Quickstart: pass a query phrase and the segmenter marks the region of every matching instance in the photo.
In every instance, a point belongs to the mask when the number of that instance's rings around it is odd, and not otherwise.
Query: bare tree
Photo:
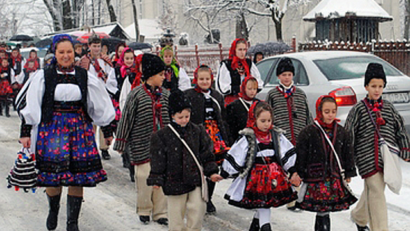
[[[140,34],[138,22],[138,17],[137,10],[135,2],[135,0],[132,0],[133,13],[134,17],[134,23],[136,35],[136,41],[139,42],[140,40]]]
[[[112,22],[116,22],[117,20],[117,19],[113,5],[111,4],[111,0],[106,0],[107,7],[109,12],[110,17],[110,21]]]

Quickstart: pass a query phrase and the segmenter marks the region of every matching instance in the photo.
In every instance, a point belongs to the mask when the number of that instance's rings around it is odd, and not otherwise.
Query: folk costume
[[[266,100],[267,103],[273,107],[273,120],[274,126],[282,129],[286,131],[285,136],[295,146],[297,145],[296,141],[301,130],[306,126],[313,123],[312,117],[308,107],[306,95],[303,90],[295,86],[292,81],[292,83],[288,88],[281,83],[276,87],[269,91]],[[288,58],[282,58],[279,62],[277,69],[277,76],[286,71],[294,72],[294,67],[291,60]]]
[[[10,105],[9,98],[10,96],[13,92],[9,81],[8,74],[11,69],[9,67],[5,68],[1,67],[2,71],[1,69],[0,78],[0,116],[4,115],[3,114],[3,107],[5,110],[5,115],[6,117],[10,117],[9,110],[9,103]],[[4,68],[4,73],[3,71]]]
[[[236,55],[236,48],[238,41],[247,41],[238,38],[234,40],[229,51],[229,58],[221,62],[220,67],[216,80],[216,88],[220,93],[224,95],[225,99],[225,105],[227,105],[239,98],[240,87],[242,82],[246,77],[251,76],[257,79],[258,83],[258,90],[261,90],[263,87],[263,82],[260,76],[259,71],[256,66],[251,60],[247,58],[243,59],[239,59]]]
[[[350,132],[355,155],[354,157],[360,175],[364,180],[364,189],[357,205],[351,212],[352,218],[359,227],[365,227],[369,222],[371,231],[388,230],[387,208],[384,190],[386,185],[383,179],[383,161],[378,144],[379,140],[376,129],[367,111],[368,109],[372,117],[375,122],[380,133],[386,142],[400,149],[399,157],[403,159],[410,159],[410,141],[404,125],[403,119],[390,101],[383,100],[381,96],[378,100],[372,100],[367,97],[356,104],[350,111],[347,117],[345,125],[346,130]],[[366,87],[373,78],[379,79],[383,79],[386,87],[387,81],[382,64],[370,63],[367,68],[365,75],[365,85]]]
[[[180,67],[180,66],[176,60],[173,50],[172,46],[166,46],[161,50],[160,54],[160,58],[164,61],[164,52],[167,51],[171,51],[173,54],[173,56],[171,64],[167,65],[165,69],[165,79],[163,83],[163,87],[172,92],[177,89],[179,89],[182,91],[186,90],[190,88],[191,88],[191,81],[186,72],[184,68]]]
[[[161,188],[157,189],[147,185],[147,179],[151,169],[150,164],[151,160],[150,151],[150,138],[152,134],[165,126],[170,122],[168,110],[168,101],[169,93],[166,89],[152,86],[146,83],[136,87],[128,94],[122,115],[118,125],[117,136],[113,149],[123,153],[128,144],[130,151],[130,159],[131,163],[135,168],[135,173],[136,189],[138,194],[137,201],[137,212],[142,222],[147,223],[151,214],[153,219],[157,221],[162,218],[166,219],[167,215],[166,203],[166,199]],[[159,73],[165,69],[163,61],[157,56],[150,54],[144,54],[142,58],[143,80],[146,81],[151,77]]]
[[[143,55],[144,54],[139,54],[139,55],[135,57],[134,65],[131,67],[124,67],[123,69],[123,64],[120,69],[118,69],[120,74],[123,79],[123,83],[121,87],[121,91],[119,99],[119,106],[121,111],[123,110],[126,100],[126,99],[128,95],[133,89],[142,84],[142,73],[140,70],[141,63]],[[121,73],[121,69],[123,70]]]
[[[236,141],[240,135],[239,136],[239,132],[246,127],[249,111],[249,109],[254,102],[260,100],[256,98],[251,98],[247,96],[245,91],[247,82],[252,79],[256,79],[251,76],[246,78],[242,81],[240,89],[239,98],[226,106],[227,116],[227,121],[229,129],[230,134],[230,138],[232,142]]]
[[[341,173],[335,155],[337,155],[345,172],[345,177],[350,178],[356,176],[356,171],[353,154],[353,149],[349,133],[335,120],[332,124],[327,124],[323,122],[323,115],[320,107],[321,101],[325,98],[333,98],[330,96],[321,96],[316,103],[316,119],[317,123],[309,125],[299,133],[297,144],[297,157],[296,166],[298,174],[302,178],[305,185],[302,188],[301,194],[303,201],[296,203],[296,207],[308,211],[317,212],[315,230],[330,230],[330,221],[329,212],[335,212],[349,209],[350,205],[354,204],[357,200],[353,194],[343,185]],[[319,126],[325,131],[326,135],[332,143],[336,153],[333,152],[322,131]]]
[[[152,135],[150,151],[152,159],[150,176],[147,180],[148,185],[156,185],[161,186],[167,198],[168,206],[169,230],[201,230],[203,220],[205,213],[205,202],[202,198],[201,193],[201,175],[199,169],[189,151],[177,137],[168,125]],[[212,141],[203,126],[190,122],[184,127],[172,121],[170,124],[190,148],[195,156],[203,167],[204,174],[209,177],[219,171],[214,159],[212,151]],[[181,111],[192,107],[190,102],[183,92],[176,90],[170,96],[169,100],[170,114],[173,115]],[[187,223],[184,225],[184,217],[186,216]]]
[[[287,176],[287,172],[291,174],[295,172],[295,167],[296,155],[294,146],[285,138],[281,129],[272,128],[265,132],[260,131],[256,126],[256,118],[254,113],[255,105],[263,102],[254,102],[249,111],[247,127],[240,132],[241,138],[237,140],[228,152],[228,154],[222,165],[223,169],[221,175],[225,178],[229,176],[236,176],[225,195],[230,204],[239,207],[249,209],[257,209],[259,220],[259,227],[267,226],[266,230],[270,230],[270,207],[279,207],[292,201],[296,200],[297,196],[293,190]]]

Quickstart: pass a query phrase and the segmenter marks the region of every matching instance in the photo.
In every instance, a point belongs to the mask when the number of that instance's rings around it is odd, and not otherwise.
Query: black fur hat
[[[141,65],[142,63],[142,71],[143,77],[142,75],[142,80],[146,81],[149,77],[153,76],[165,70],[165,64],[161,59],[161,58],[156,55],[145,53],[142,58]]]
[[[277,77],[278,76],[284,72],[289,71],[293,73],[294,76],[295,69],[291,60],[292,59],[286,58],[282,58],[279,62],[276,73]]]
[[[190,100],[185,96],[185,93],[178,89],[177,89],[170,94],[169,99],[169,111],[170,115],[173,115],[183,110],[188,108],[191,109],[192,107]]]
[[[367,69],[365,73],[365,79],[364,86],[367,86],[373,78],[382,79],[384,82],[384,87],[386,86],[387,82],[386,76],[382,65],[378,63],[369,63],[367,67]]]

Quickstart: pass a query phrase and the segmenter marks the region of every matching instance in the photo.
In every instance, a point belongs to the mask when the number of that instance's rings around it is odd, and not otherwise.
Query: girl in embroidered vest
[[[189,89],[191,86],[191,81],[183,67],[182,69],[180,66],[175,57],[172,46],[168,45],[161,49],[160,56],[161,58],[164,62],[166,66],[165,73],[165,79],[163,85],[163,87],[172,92],[173,91],[177,89],[179,89],[183,91]]]
[[[335,99],[331,96],[326,95],[320,97],[316,103],[316,120],[319,125],[315,124],[309,125],[299,133],[297,145],[297,158],[296,165],[297,171],[304,183],[300,197],[303,197],[303,201],[295,204],[298,208],[309,211],[316,212],[315,231],[331,231],[329,213],[337,211],[348,210],[350,206],[358,200],[344,186],[342,181],[339,167],[335,155],[339,157],[342,167],[345,171],[345,180],[349,183],[352,177],[356,176],[356,170],[354,162],[352,144],[348,132],[336,122],[340,121],[336,119],[337,109],[337,105]],[[333,152],[323,133],[318,126],[322,128],[333,145],[336,153]]]
[[[3,107],[5,110],[5,115],[6,117],[10,117],[9,111],[9,107],[10,101],[9,103],[9,98],[13,91],[11,87],[9,78],[12,70],[9,66],[8,60],[6,59],[1,59],[0,62],[1,62],[0,71],[0,116],[4,115],[3,114]]]
[[[46,192],[49,203],[49,212],[46,225],[49,230],[54,230],[57,226],[59,207],[62,190],[62,186],[68,186],[67,209],[67,230],[78,230],[78,219],[83,198],[83,186],[94,187],[99,183],[107,180],[107,175],[103,168],[94,137],[93,127],[92,123],[102,126],[104,131],[105,143],[110,144],[112,140],[112,133],[110,125],[115,115],[109,96],[104,87],[103,83],[95,76],[87,74],[86,70],[74,66],[74,47],[71,37],[66,34],[53,36],[53,48],[55,55],[52,65],[47,70],[39,70],[24,87],[17,101],[22,101],[19,113],[22,120],[20,142],[27,148],[31,147],[36,154],[36,167],[39,171],[38,178],[38,185],[46,188]]]
[[[247,127],[240,132],[242,136],[230,149],[226,158],[223,162],[221,176],[225,178],[232,175],[236,177],[233,181],[225,196],[231,205],[248,209],[256,209],[256,213],[251,225],[250,230],[255,231],[259,230],[266,231],[272,230],[270,224],[270,207],[279,207],[298,198],[290,184],[300,185],[300,179],[296,173],[294,165],[296,160],[296,154],[293,146],[282,133],[283,131],[279,129],[273,128],[272,119],[272,108],[264,102],[254,102],[249,110]],[[293,177],[288,182],[287,172]]]
[[[384,191],[385,187],[383,176],[383,160],[379,148],[379,138],[375,127],[367,111],[368,109],[372,117],[376,124],[378,130],[386,142],[396,147],[400,150],[399,156],[406,161],[410,161],[410,142],[402,118],[391,102],[382,99],[382,94],[387,82],[386,76],[382,65],[377,63],[370,63],[365,73],[364,84],[367,94],[366,98],[355,105],[350,111],[346,119],[345,128],[350,132],[354,149],[355,159],[360,175],[364,180],[364,189],[357,205],[351,212],[351,217],[355,221],[359,231],[369,230],[367,224],[369,223],[371,231],[388,230],[387,205]]]
[[[194,72],[193,84],[195,84],[195,88],[192,88],[185,91],[187,97],[192,102],[191,121],[196,124],[202,124],[213,141],[213,150],[217,163],[221,165],[226,153],[229,149],[229,139],[226,122],[226,112],[224,106],[223,96],[212,88],[213,76],[212,70],[206,65],[200,65]],[[214,213],[216,209],[211,200],[216,184],[208,180],[209,200],[207,204],[207,213]]]
[[[261,80],[259,71],[254,63],[250,59],[246,58],[247,46],[247,41],[244,39],[238,39],[240,38],[234,40],[229,51],[229,58],[222,61],[218,73],[216,80],[216,86],[217,90],[223,94],[225,98],[225,105],[227,105],[239,98],[240,86],[245,77],[252,76],[257,79],[258,83],[258,90],[261,90],[263,86],[263,81]]]
[[[258,89],[258,83],[256,78],[250,76],[245,78],[241,85],[239,96],[240,98],[231,103],[227,105],[227,118],[230,118],[227,121],[229,129],[231,141],[236,141],[239,136],[239,131],[245,128],[248,119],[249,109],[253,102],[259,101],[256,96]]]
[[[165,67],[164,63],[158,56],[150,54],[144,54],[141,61],[142,67],[142,79],[145,83],[136,87],[129,93],[118,125],[116,141],[114,145],[114,150],[117,150],[122,155],[128,144],[130,152],[130,160],[135,169],[135,173],[136,191],[138,192],[137,203],[137,212],[142,223],[149,224],[151,214],[153,220],[161,224],[167,224],[167,214],[166,199],[163,193],[162,189],[157,189],[147,185],[147,180],[150,170],[150,164],[151,160],[150,151],[150,138],[152,134],[162,128],[169,123],[168,102],[169,92],[165,89],[161,87],[164,80],[164,71]]]

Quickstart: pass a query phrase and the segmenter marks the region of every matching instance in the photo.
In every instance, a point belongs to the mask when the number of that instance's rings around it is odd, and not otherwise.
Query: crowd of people
[[[330,213],[349,209],[357,200],[347,184],[358,172],[364,180],[365,187],[358,203],[351,213],[358,231],[379,231],[388,230],[386,199],[384,195],[383,164],[378,143],[380,134],[392,145],[400,149],[399,157],[410,162],[410,141],[401,117],[392,104],[382,99],[381,94],[387,82],[383,67],[376,63],[369,64],[364,77],[364,86],[369,94],[351,109],[344,128],[336,117],[338,104],[333,96],[325,95],[317,99],[315,119],[309,110],[306,94],[292,82],[296,71],[290,58],[281,58],[275,71],[280,85],[271,89],[264,101],[255,97],[264,85],[254,61],[246,58],[247,41],[240,39],[233,40],[228,59],[222,61],[216,76],[209,66],[202,64],[195,70],[192,82],[176,58],[172,46],[164,46],[158,56],[150,53],[137,54],[124,43],[119,44],[112,59],[102,52],[101,39],[94,34],[88,40],[88,52],[82,55],[82,45],[74,45],[70,35],[54,35],[51,57],[42,70],[35,52],[25,61],[16,49],[10,54],[0,49],[1,68],[0,99],[6,116],[10,116],[8,107],[13,99],[22,120],[20,141],[24,147],[30,147],[36,154],[39,186],[46,187],[49,210],[46,225],[48,230],[56,230],[63,186],[68,186],[67,209],[67,230],[79,230],[78,220],[83,198],[83,187],[93,187],[108,179],[99,154],[106,160],[110,160],[109,147],[114,142],[113,149],[122,155],[124,167],[128,168],[137,193],[136,211],[142,223],[147,224],[152,220],[173,230],[201,230],[205,213],[214,214],[217,209],[211,200],[218,181],[234,178],[224,197],[231,206],[256,210],[249,231],[271,231],[271,209],[286,205],[291,212],[300,209],[316,213],[314,231],[331,231]],[[255,55],[255,62],[263,59],[263,53]]]

